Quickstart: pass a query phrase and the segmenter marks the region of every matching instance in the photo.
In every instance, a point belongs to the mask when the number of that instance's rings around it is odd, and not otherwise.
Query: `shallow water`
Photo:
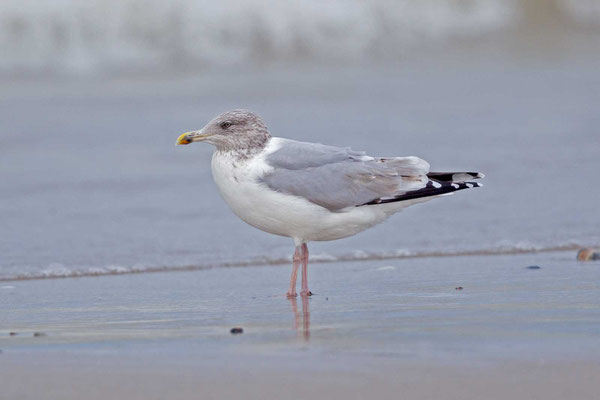
[[[124,272],[155,267],[210,266],[289,260],[294,247],[290,239],[264,234],[238,220],[221,200],[210,176],[211,148],[207,145],[173,146],[178,133],[199,128],[216,113],[241,106],[261,113],[274,135],[349,147],[376,155],[417,155],[431,162],[432,170],[476,170],[487,174],[483,187],[412,207],[379,226],[347,240],[310,244],[311,255],[321,259],[374,257],[436,252],[536,249],[560,246],[594,245],[600,243],[597,178],[600,149],[600,78],[597,59],[580,60],[510,61],[436,64],[435,60],[408,63],[396,69],[325,69],[252,72],[242,76],[227,75],[186,78],[92,81],[5,82],[0,97],[0,279]]]

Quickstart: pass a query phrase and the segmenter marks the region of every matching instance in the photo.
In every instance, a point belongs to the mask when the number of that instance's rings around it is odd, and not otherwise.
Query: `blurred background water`
[[[477,170],[487,173],[483,188],[409,208],[383,225],[344,241],[311,244],[311,254],[320,259],[353,258],[435,252],[536,249],[600,243],[597,175],[600,164],[600,2],[592,0],[480,0],[362,1],[214,2],[180,0],[171,2],[113,1],[4,1],[0,10],[0,279],[120,272],[138,270],[281,260],[291,258],[292,241],[257,231],[236,218],[219,197],[210,174],[211,147],[199,144],[177,149],[173,143],[180,132],[199,128],[217,113],[242,106],[261,114],[274,135],[356,148],[374,155],[415,155],[429,160],[433,170]]]
[[[0,72],[17,74],[37,74],[42,72],[71,75],[104,74],[118,72],[162,72],[185,71],[195,73],[213,67],[247,67],[248,63],[261,66],[277,63],[339,63],[377,64],[400,60],[407,55],[433,45],[461,42],[466,45],[494,37],[486,43],[496,48],[522,43],[523,38],[538,36],[538,47],[542,42],[552,46],[566,46],[576,36],[588,35],[600,28],[600,3],[596,0],[336,0],[324,2],[312,0],[270,1],[266,0],[226,1],[187,0],[159,1],[134,0],[5,0],[0,5]]]

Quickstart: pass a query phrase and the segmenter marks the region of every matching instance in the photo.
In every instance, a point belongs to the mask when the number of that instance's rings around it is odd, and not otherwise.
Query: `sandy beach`
[[[313,298],[288,300],[281,291],[290,269],[282,266],[227,268],[188,272],[167,272],[115,276],[3,282],[0,287],[3,315],[0,333],[0,371],[4,399],[77,398],[181,399],[194,398],[367,398],[490,398],[593,399],[600,388],[597,379],[600,373],[600,301],[598,297],[600,270],[598,262],[578,263],[570,251],[519,255],[448,257],[315,264],[310,271],[314,294]],[[232,327],[242,327],[244,332],[235,336],[229,332]]]

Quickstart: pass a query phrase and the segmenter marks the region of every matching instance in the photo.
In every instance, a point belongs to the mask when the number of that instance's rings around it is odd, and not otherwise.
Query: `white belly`
[[[294,238],[296,243],[333,240],[351,236],[380,222],[405,206],[395,203],[374,206],[350,207],[340,212],[332,212],[303,198],[276,192],[259,182],[257,178],[266,172],[269,167],[258,157],[247,161],[238,161],[227,153],[215,152],[212,161],[212,171],[215,182],[223,198],[235,214],[247,223],[268,233]]]

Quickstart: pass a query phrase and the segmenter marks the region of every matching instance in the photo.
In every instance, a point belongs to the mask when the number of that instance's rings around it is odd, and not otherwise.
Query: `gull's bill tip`
[[[191,143],[192,141],[190,140],[189,135],[192,132],[187,132],[182,134],[177,138],[176,145],[186,145]]]

